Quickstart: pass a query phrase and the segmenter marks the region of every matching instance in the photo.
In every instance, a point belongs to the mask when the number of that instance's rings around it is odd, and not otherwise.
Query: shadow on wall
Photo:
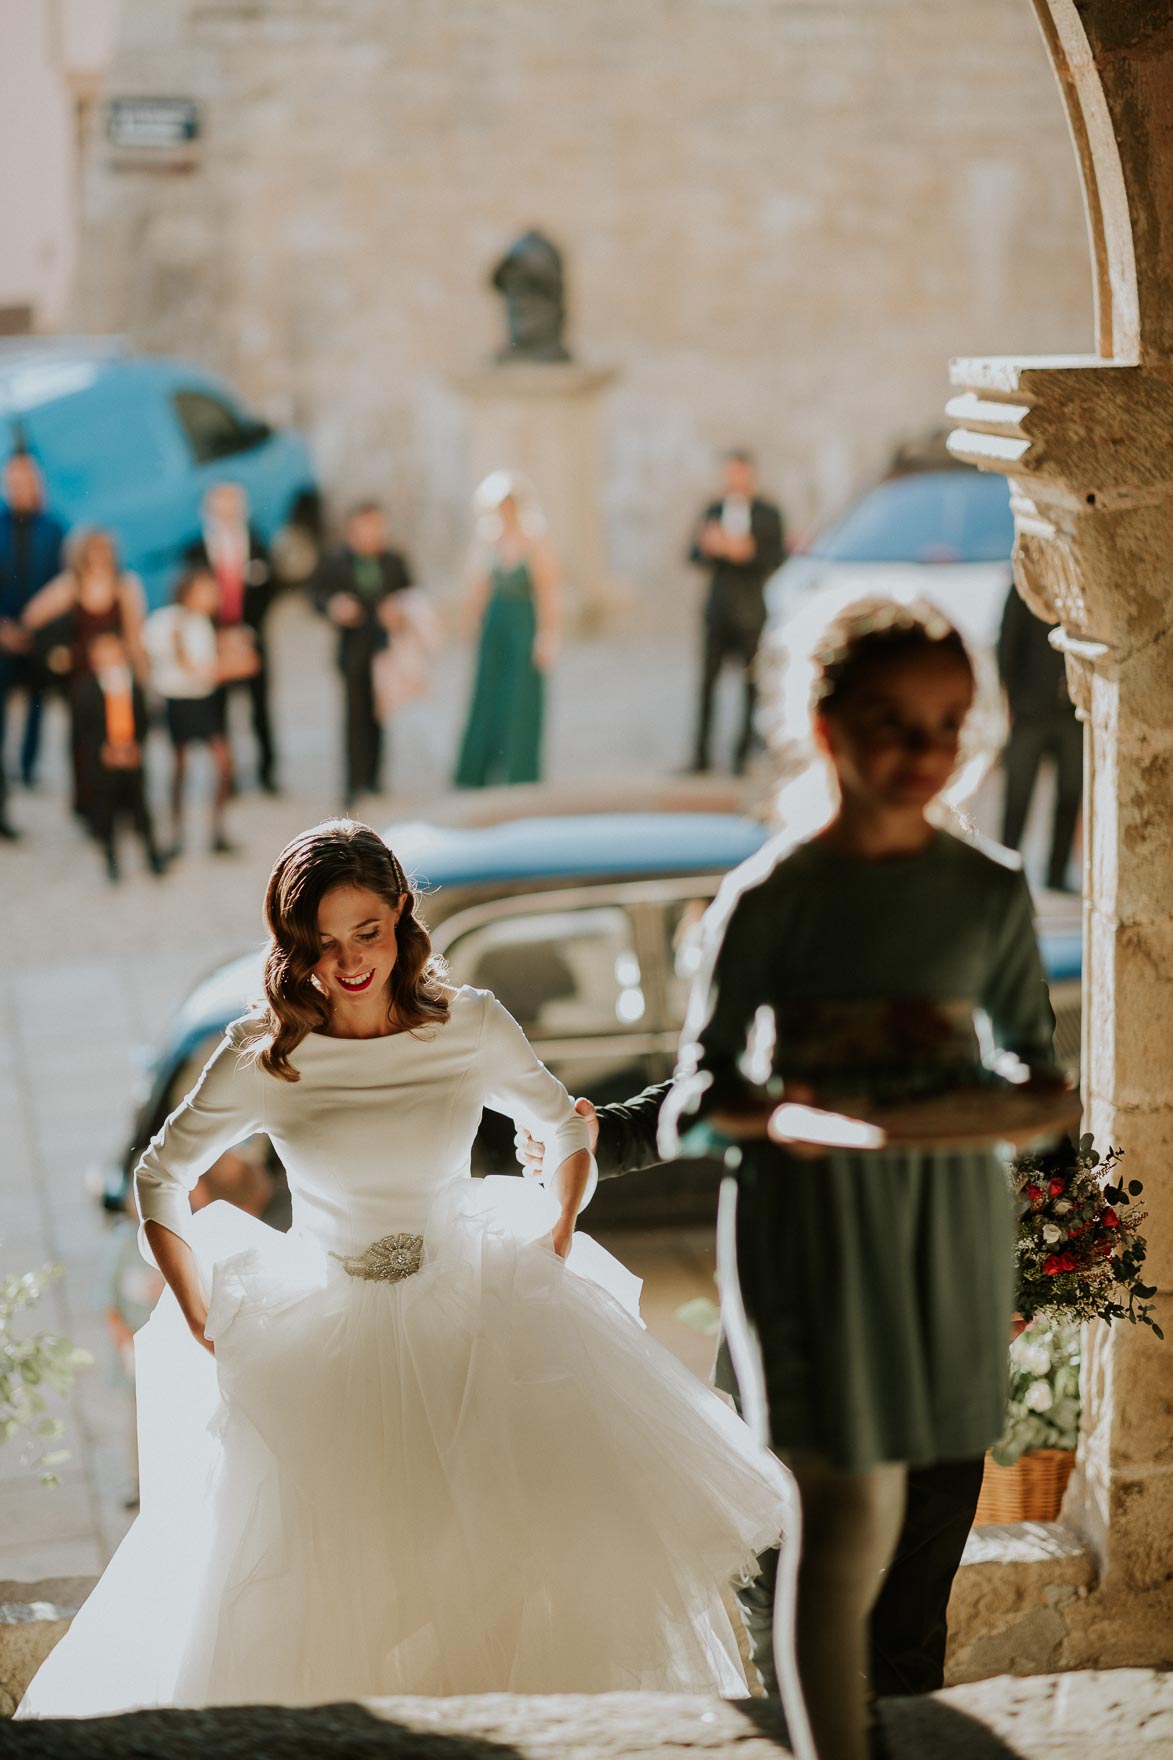
[[[396,1760],[523,1760],[517,1748],[482,1738],[413,1729],[381,1718],[357,1704],[297,1708],[239,1707],[204,1710],[151,1710],[107,1718],[18,1722],[5,1725],[4,1752],[12,1760],[124,1760],[133,1755],[159,1760],[205,1760],[213,1753],[227,1760],[263,1755],[272,1760],[309,1760],[318,1755],[333,1760],[373,1760],[377,1756],[394,1756]]]

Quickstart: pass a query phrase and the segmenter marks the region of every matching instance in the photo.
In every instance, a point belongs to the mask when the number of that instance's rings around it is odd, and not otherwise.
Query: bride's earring
[[[310,973],[310,983],[323,997],[327,996],[326,988],[315,973]]]

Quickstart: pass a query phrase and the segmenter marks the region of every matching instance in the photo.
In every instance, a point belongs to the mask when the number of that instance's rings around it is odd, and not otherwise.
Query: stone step
[[[590,1696],[487,1696],[459,1699],[400,1698],[304,1709],[245,1707],[200,1711],[152,1711],[105,1719],[9,1724],[0,1745],[11,1760],[123,1760],[135,1754],[162,1760],[206,1760],[207,1755],[346,1760],[387,1755],[402,1760],[784,1760],[787,1750],[780,1713],[765,1701],[633,1693]],[[1122,1669],[1025,1678],[1006,1677],[947,1690],[933,1698],[884,1701],[880,1712],[890,1760],[1169,1760],[1173,1755],[1173,1677],[1148,1670]]]

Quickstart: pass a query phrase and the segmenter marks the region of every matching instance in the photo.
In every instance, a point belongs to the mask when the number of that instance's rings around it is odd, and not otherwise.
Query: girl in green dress
[[[487,554],[476,572],[470,596],[471,617],[481,627],[474,687],[455,776],[456,786],[468,788],[537,782],[540,778],[545,676],[556,659],[561,625],[562,597],[560,570],[533,500],[516,474],[495,471],[478,489],[475,502],[481,521],[492,532]]]
[[[973,668],[961,636],[936,613],[873,601],[847,611],[826,634],[816,664],[815,736],[838,781],[838,807],[823,830],[804,842],[770,846],[729,879],[707,922],[708,954],[693,992],[670,1119],[685,1153],[735,1146],[739,1165],[738,1280],[760,1346],[771,1443],[797,1477],[804,1517],[797,1608],[797,1663],[818,1752],[828,1760],[862,1760],[868,1751],[867,1620],[901,1527],[907,1466],[979,1456],[1000,1432],[1005,1412],[1008,1332],[1013,1306],[1012,1202],[998,1147],[1076,1124],[1079,1110],[1053,1063],[1053,1019],[1034,935],[1032,905],[1017,856],[941,830],[929,811],[956,767],[974,692]]]

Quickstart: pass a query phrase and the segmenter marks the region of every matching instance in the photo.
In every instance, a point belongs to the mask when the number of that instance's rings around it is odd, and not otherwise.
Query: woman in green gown
[[[540,781],[545,678],[556,657],[561,626],[562,590],[559,566],[532,495],[517,474],[498,470],[477,491],[474,504],[489,544],[475,573],[470,598],[471,619],[481,626],[474,686],[454,781],[462,789]]]

